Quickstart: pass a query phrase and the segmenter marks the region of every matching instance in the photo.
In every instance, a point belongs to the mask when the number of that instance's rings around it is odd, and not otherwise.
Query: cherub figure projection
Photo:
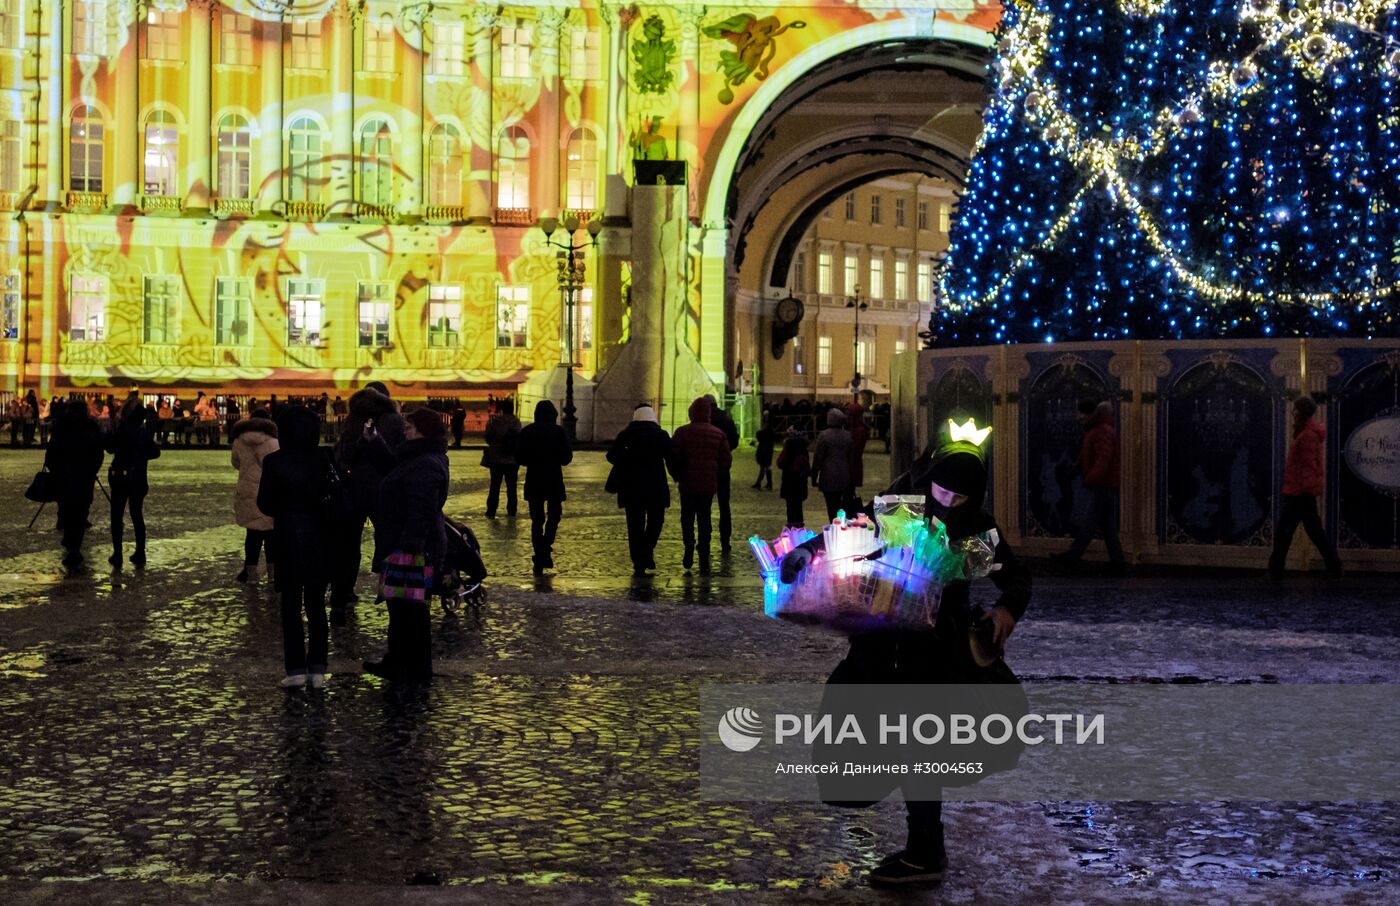
[[[761,81],[767,79],[770,64],[776,53],[776,37],[789,29],[805,28],[806,23],[800,20],[783,25],[776,16],[758,18],[748,13],[740,13],[704,29],[706,37],[726,39],[735,45],[735,50],[721,51],[720,68],[726,78],[717,98],[722,104],[730,104],[734,98],[732,87],[743,83],[751,75]]]

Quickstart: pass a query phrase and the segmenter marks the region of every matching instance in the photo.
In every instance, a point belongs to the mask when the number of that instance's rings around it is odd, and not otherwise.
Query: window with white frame
[[[251,344],[250,318],[251,314],[251,279],[238,277],[218,277],[215,286],[215,344],[221,346],[242,346]]]
[[[104,124],[96,107],[80,106],[73,113],[70,123],[70,190],[80,192],[102,192],[103,186]]]
[[[500,75],[504,78],[529,78],[531,74],[532,29],[527,23],[518,23],[500,28]]]
[[[828,376],[832,374],[832,336],[818,336],[818,353],[817,370],[819,375]]]
[[[393,205],[393,185],[392,136],[387,120],[376,118],[365,123],[361,128],[360,143],[360,200],[365,204],[384,207]]]
[[[391,284],[379,282],[361,282],[358,286],[358,345],[363,348],[386,348],[389,344],[389,330],[392,295]]]
[[[806,252],[798,252],[795,258],[794,266],[793,281],[794,291],[799,292],[805,291],[806,285],[806,278],[807,256]]]
[[[80,54],[106,55],[107,6],[105,0],[76,0],[72,8],[72,53]]]
[[[818,257],[818,292],[825,294],[833,294],[833,266],[832,253],[823,250]]]
[[[316,347],[322,345],[322,335],[324,320],[324,281],[309,279],[289,279],[287,283],[288,315],[288,347]]]
[[[23,159],[23,149],[21,133],[22,125],[19,120],[5,120],[0,131],[0,191],[11,192],[18,192],[21,184]]]
[[[581,362],[583,352],[592,348],[593,320],[593,292],[591,287],[582,287],[575,292],[573,308],[573,323],[572,328],[573,356],[572,361],[576,364]],[[567,318],[560,318],[560,349],[565,350],[568,346],[569,339]]]
[[[872,225],[880,225],[882,220],[882,195],[878,194],[872,194],[870,202],[870,221]]]
[[[897,259],[894,263],[894,299],[905,300],[909,299],[908,289],[908,261],[903,259]]]
[[[882,256],[877,253],[871,255],[869,272],[870,284],[866,294],[871,298],[880,299],[885,298],[884,261]]]
[[[843,292],[851,296],[858,292],[858,276],[859,260],[856,254],[847,254],[844,259]]]
[[[530,205],[529,178],[530,141],[524,129],[518,126],[511,126],[502,131],[497,147],[497,207],[501,209],[528,209]]]
[[[232,12],[225,8],[221,8],[220,15],[221,47],[221,62],[225,64],[238,65],[250,65],[253,61],[252,54],[254,21],[251,16]]]
[[[289,201],[317,202],[321,200],[323,156],[323,136],[319,125],[309,117],[300,117],[293,121],[289,133]]]
[[[461,20],[434,20],[432,24],[432,41],[429,58],[429,70],[432,75],[462,76],[465,71],[465,26]]]
[[[144,134],[145,147],[143,161],[143,191],[145,195],[166,196],[177,196],[178,152],[178,133],[173,116],[166,111],[156,110],[147,119]]]
[[[895,200],[895,228],[905,228],[907,219],[906,215],[907,203],[906,199],[898,196]]]
[[[291,39],[291,69],[322,69],[322,24],[320,19],[309,17],[296,17],[290,21]]]
[[[906,340],[902,339],[896,339],[894,346],[895,355],[900,355],[907,351],[908,345]]]
[[[932,295],[932,265],[928,262],[921,262],[917,264],[916,287],[916,297],[919,302],[930,302]]]
[[[428,346],[439,348],[454,348],[459,345],[460,339],[463,287],[455,285],[433,284],[429,286],[428,317]]]
[[[154,60],[180,60],[180,13],[173,10],[162,10],[153,8],[148,8],[146,22],[146,58]]]
[[[947,202],[940,202],[939,207],[939,231],[945,234],[950,231],[951,211],[951,204]]]
[[[581,80],[600,80],[602,71],[601,56],[602,32],[597,29],[581,27],[574,29],[570,35],[569,73],[571,78]]]
[[[577,211],[592,211],[597,203],[598,165],[598,144],[593,132],[583,128],[572,130],[566,149],[566,208]]]
[[[394,56],[395,30],[392,17],[386,13],[371,17],[366,21],[363,57],[363,68],[369,72],[392,72],[394,68]]]
[[[105,337],[106,282],[103,278],[96,276],[76,276],[71,277],[69,299],[69,340],[80,342],[101,342]]]
[[[22,313],[22,302],[20,276],[17,272],[10,272],[3,276],[0,288],[0,339],[15,340],[19,338]]]
[[[855,370],[863,376],[870,377],[874,362],[875,340],[866,338],[860,340],[856,345],[856,357]]]
[[[461,205],[463,156],[460,133],[454,125],[444,123],[435,126],[430,135],[430,155],[429,194],[430,204],[445,206]]]
[[[24,32],[22,0],[0,0],[0,46],[9,49],[18,49],[21,45],[21,38]]]
[[[798,375],[802,375],[806,373],[806,367],[805,348],[802,335],[794,336],[792,343],[793,359],[793,374]]]
[[[917,205],[917,229],[926,231],[929,227],[929,202],[925,201],[919,201]]]
[[[179,338],[179,313],[181,294],[180,280],[177,276],[161,275],[148,275],[143,278],[143,342],[147,344],[176,344]]]
[[[499,286],[497,297],[497,338],[496,347],[501,348],[526,348],[529,344],[529,286]]]
[[[854,221],[856,217],[856,196],[854,190],[845,196],[845,221]]]
[[[219,197],[229,199],[247,199],[250,193],[251,161],[251,129],[247,120],[239,114],[228,114],[220,121],[217,140],[217,192]]]

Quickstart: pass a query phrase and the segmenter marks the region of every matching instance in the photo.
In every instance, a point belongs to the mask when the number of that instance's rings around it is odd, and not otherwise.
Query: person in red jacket
[[[684,553],[683,566],[687,571],[692,567],[697,544],[695,530],[697,519],[699,523],[699,562],[701,574],[710,570],[711,509],[723,475],[727,476],[732,460],[731,448],[725,432],[711,422],[713,407],[708,397],[700,397],[691,404],[688,411],[690,423],[677,429],[673,437],[674,461],[667,465],[679,486]]]
[[[1293,437],[1286,456],[1283,484],[1281,490],[1283,500],[1276,529],[1274,546],[1269,565],[1270,575],[1282,577],[1287,554],[1296,528],[1301,523],[1308,537],[1321,553],[1329,575],[1335,577],[1341,574],[1341,564],[1335,548],[1325,534],[1317,508],[1317,498],[1325,493],[1325,473],[1323,461],[1326,433],[1325,426],[1313,418],[1318,406],[1312,398],[1303,396],[1293,402]]]
[[[1079,404],[1079,419],[1084,429],[1084,435],[1076,466],[1090,497],[1090,507],[1069,550],[1051,556],[1052,560],[1069,567],[1076,567],[1096,532],[1103,535],[1109,558],[1105,573],[1109,575],[1124,575],[1126,567],[1119,536],[1120,447],[1113,424],[1113,410],[1111,402],[1086,399]]]

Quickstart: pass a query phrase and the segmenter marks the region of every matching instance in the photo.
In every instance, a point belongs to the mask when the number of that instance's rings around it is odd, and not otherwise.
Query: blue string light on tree
[[[991,101],[939,279],[940,305],[930,323],[934,343],[950,345],[1067,340],[1297,336],[1395,336],[1400,288],[1400,0],[1119,0],[1111,2],[1009,0],[1000,34]]]

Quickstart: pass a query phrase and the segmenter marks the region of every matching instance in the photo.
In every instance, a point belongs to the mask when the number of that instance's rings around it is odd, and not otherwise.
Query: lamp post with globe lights
[[[860,313],[869,307],[868,301],[861,297],[860,286],[855,286],[853,295],[848,297],[846,307],[854,311],[854,325],[853,356],[854,374],[851,385],[853,396],[859,395],[862,376],[859,369],[860,361]]]
[[[575,365],[574,346],[575,304],[576,294],[584,287],[586,275],[585,250],[597,245],[602,226],[601,219],[590,218],[586,224],[587,239],[575,240],[583,225],[578,215],[570,214],[561,222],[555,217],[542,218],[539,225],[546,237],[546,243],[556,249],[558,283],[565,305],[565,345],[567,349],[567,363],[565,397],[561,422],[572,444],[577,440],[577,418],[574,400],[574,371]],[[556,241],[552,237],[562,227],[567,237],[567,241]]]

